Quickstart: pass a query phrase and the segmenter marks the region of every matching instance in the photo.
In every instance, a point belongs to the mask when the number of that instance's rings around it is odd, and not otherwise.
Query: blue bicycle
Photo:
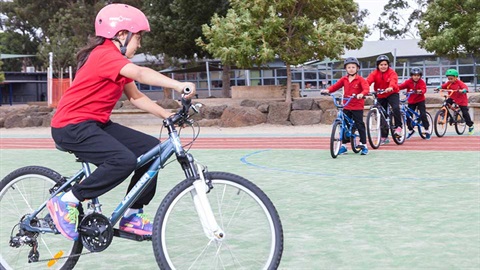
[[[79,238],[76,242],[68,240],[58,232],[46,207],[47,200],[68,189],[91,174],[90,163],[77,159],[82,168],[72,176],[64,177],[52,169],[38,166],[29,166],[18,169],[7,175],[0,183],[0,269],[44,269],[48,266],[64,269],[73,269],[82,254],[104,251],[112,242],[113,236],[138,241],[150,240],[153,244],[154,253],[158,266],[163,269],[278,269],[283,250],[283,231],[280,218],[272,202],[260,188],[243,177],[225,172],[209,172],[205,166],[200,165],[182,145],[176,127],[194,124],[188,112],[192,106],[189,100],[182,99],[183,109],[164,121],[163,126],[168,130],[168,139],[139,157],[137,167],[141,167],[153,160],[153,164],[140,180],[118,205],[109,217],[103,216],[99,198],[94,198],[78,206],[80,214],[78,228]],[[174,153],[186,177],[168,193],[159,206],[154,219],[154,228],[151,236],[142,236],[129,233],[113,228],[125,212]],[[133,264],[131,257],[115,254],[115,260],[123,265]],[[89,251],[82,253],[83,247]]]
[[[401,107],[402,115],[405,119],[404,121],[406,122],[411,132],[407,137],[407,139],[410,138],[413,133],[414,128],[416,127],[421,138],[424,139],[430,138],[433,130],[433,119],[430,113],[426,111],[426,116],[429,123],[429,127],[428,130],[423,127],[422,121],[420,117],[420,113],[408,107],[408,98],[411,96],[409,95],[416,94],[411,91],[404,93],[406,99],[400,99],[400,103]]]
[[[338,111],[337,116],[332,125],[332,128],[330,142],[330,151],[332,158],[336,158],[339,154],[343,139],[349,140],[351,144],[352,149],[354,153],[358,153],[361,151],[360,144],[360,136],[358,131],[355,127],[355,122],[343,112],[344,107],[348,105],[352,99],[356,98],[355,94],[349,97],[341,97],[331,94],[326,93],[322,93],[322,95],[328,95],[332,97],[334,104]],[[343,105],[342,101],[347,101]]]

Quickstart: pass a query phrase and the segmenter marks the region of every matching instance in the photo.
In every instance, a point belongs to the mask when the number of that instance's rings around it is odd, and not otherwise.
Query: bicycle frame
[[[204,229],[205,234],[211,239],[224,237],[224,234],[215,219],[206,194],[210,188],[203,175],[203,171],[200,165],[195,164],[193,156],[184,150],[177,132],[174,125],[176,121],[169,118],[164,121],[164,125],[167,129],[169,138],[144,154],[137,158],[137,168],[144,166],[151,161],[153,161],[148,170],[140,179],[114,210],[109,219],[113,227],[119,221],[124,213],[134,202],[172,155],[175,153],[178,161],[185,173],[186,179],[194,179],[195,194],[192,194],[199,217]],[[82,168],[78,172],[68,179],[56,190],[52,193],[50,199],[65,190],[73,184],[81,181],[84,177],[88,177],[91,172],[89,162],[82,161]],[[32,221],[42,209],[46,207],[47,200],[34,212],[23,219],[21,226],[29,231],[45,233],[56,233],[47,226],[34,227]],[[88,205],[87,210],[85,214],[95,213],[102,213],[99,198],[92,198]]]
[[[352,127],[353,129],[355,123],[354,120],[347,116],[343,111],[344,107],[348,105],[350,102],[355,96],[355,95],[352,96],[347,98],[343,97],[344,98],[338,98],[333,95],[332,96],[333,102],[337,109],[338,109],[337,114],[336,120],[334,122],[338,120],[342,123],[341,127],[341,131],[342,137],[345,136],[345,138],[349,138],[353,135],[352,132]],[[345,100],[346,102],[345,104],[341,104],[336,101],[338,100]]]
[[[408,92],[404,94],[406,95],[405,99],[400,99],[401,109],[406,119],[404,120],[410,120],[410,122],[412,126],[416,126],[420,128],[424,128],[422,124],[417,120],[420,119],[420,114],[414,110],[407,106],[407,102],[412,92]]]

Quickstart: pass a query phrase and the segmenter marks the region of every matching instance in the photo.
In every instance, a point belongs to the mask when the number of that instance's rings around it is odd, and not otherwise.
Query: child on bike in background
[[[389,104],[392,108],[395,126],[395,133],[391,136],[401,136],[403,133],[400,107],[398,81],[398,75],[390,66],[390,59],[385,55],[381,55],[377,57],[376,62],[377,69],[370,73],[366,80],[367,80],[368,85],[374,84],[375,91],[384,90],[384,93],[378,94],[378,102],[386,111]],[[381,129],[381,144],[389,143],[388,136],[388,129]]]
[[[96,36],[77,54],[78,63],[76,76],[72,84],[62,97],[51,123],[52,136],[56,144],[64,149],[74,153],[78,158],[96,165],[97,169],[88,177],[79,183],[74,185],[70,191],[59,194],[48,201],[47,206],[54,223],[61,234],[71,240],[78,239],[77,227],[79,202],[102,195],[117,186],[133,172],[133,176],[129,185],[128,192],[148,170],[149,165],[136,169],[137,157],[159,144],[159,139],[113,122],[109,120],[114,106],[123,94],[137,107],[162,118],[167,118],[172,114],[159,106],[136,88],[135,80],[145,84],[172,88],[181,93],[187,87],[193,91],[186,98],[194,97],[196,86],[192,83],[182,83],[163,75],[152,69],[135,65],[130,60],[140,46],[142,33],[150,30],[148,19],[141,11],[134,7],[124,4],[110,4],[101,9],[96,16],[95,25]],[[143,206],[148,204],[154,196],[156,187],[156,176],[126,212],[120,223],[120,230],[142,235],[152,235],[152,223],[143,217]]]
[[[369,86],[364,78],[357,74],[360,68],[359,61],[353,57],[348,57],[344,62],[344,67],[347,72],[347,75],[338,80],[335,84],[320,92],[325,93],[331,93],[336,91],[343,87],[345,97],[349,97],[355,94],[357,98],[351,101],[344,109],[344,113],[349,117],[353,119],[355,123],[355,127],[359,132],[360,139],[361,155],[368,155],[368,150],[366,142],[366,131],[365,124],[363,120],[364,102],[363,97],[369,93]],[[343,154],[347,152],[346,144],[347,142],[346,138],[342,138],[342,145],[339,151],[339,154]]]
[[[408,107],[414,111],[418,108],[423,126],[425,130],[425,137],[428,141],[432,135],[429,132],[429,123],[427,118],[425,102],[425,95],[427,88],[425,81],[421,78],[423,73],[419,67],[415,67],[411,69],[410,74],[411,78],[407,80],[399,86],[399,90],[407,89],[407,92],[411,92],[411,93],[408,99]],[[411,137],[415,132],[413,128],[412,124],[409,118],[407,118],[407,125],[409,130],[409,134],[407,135],[407,139]]]
[[[466,124],[469,128],[468,132],[469,136],[474,134],[474,124],[472,120],[468,111],[469,110],[468,105],[468,96],[467,98],[468,87],[465,83],[458,78],[459,74],[457,70],[453,69],[448,69],[445,74],[447,77],[447,82],[441,85],[438,89],[443,89],[454,90],[450,95],[448,99],[447,98],[447,103],[451,105],[455,102],[459,107],[461,111]]]

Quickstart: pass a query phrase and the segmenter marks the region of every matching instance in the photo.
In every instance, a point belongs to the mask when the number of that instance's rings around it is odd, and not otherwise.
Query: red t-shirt
[[[416,83],[412,78],[410,78],[400,85],[399,86],[399,90],[405,89],[409,92],[413,90],[415,92],[410,95],[408,102],[410,104],[415,104],[417,103],[425,100],[425,94],[427,90],[427,87],[425,82],[423,79],[419,79]],[[422,93],[423,94],[417,94],[416,91],[421,89]]]
[[[60,101],[56,111],[52,119],[51,126],[55,128],[60,128],[70,124],[74,124],[89,120],[92,120],[104,123],[108,122],[112,111],[116,103],[122,95],[125,84],[134,81],[120,75],[120,71],[126,64],[131,63],[128,59],[123,56],[113,42],[109,40],[105,40],[105,42],[93,49],[85,64],[79,69],[73,82],[69,89],[65,92]]]
[[[338,80],[336,83],[328,88],[329,94],[338,90],[342,87],[344,88],[344,96],[349,97],[354,94],[360,94],[367,95],[369,92],[369,87],[365,79],[357,74],[354,79],[350,82],[347,75]],[[344,109],[351,110],[364,110],[364,99],[355,99],[357,98],[351,100],[349,104]]]
[[[455,91],[451,93],[450,98],[452,98],[456,104],[460,105],[461,106],[468,106],[468,98],[466,93],[462,93],[457,91]],[[442,84],[441,88],[443,89],[458,90],[468,89],[467,85],[460,80],[458,78],[455,82],[451,83],[447,81],[446,83]]]
[[[380,89],[383,90],[387,88],[392,87],[393,91],[388,93],[380,94],[379,93],[378,98],[385,98],[389,96],[394,93],[398,93],[399,92],[398,83],[398,76],[396,72],[391,68],[387,68],[389,69],[386,72],[382,72],[377,69],[370,73],[366,80],[367,80],[368,85],[370,85],[374,82],[374,90],[376,91]]]

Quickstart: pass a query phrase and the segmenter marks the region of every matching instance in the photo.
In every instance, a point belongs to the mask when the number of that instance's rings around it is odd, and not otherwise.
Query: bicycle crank
[[[110,222],[108,218],[98,213],[93,213],[84,217],[79,225],[78,229],[81,241],[84,247],[88,250],[92,252],[100,252],[106,249],[110,245],[114,235],[113,231],[113,227]]]

